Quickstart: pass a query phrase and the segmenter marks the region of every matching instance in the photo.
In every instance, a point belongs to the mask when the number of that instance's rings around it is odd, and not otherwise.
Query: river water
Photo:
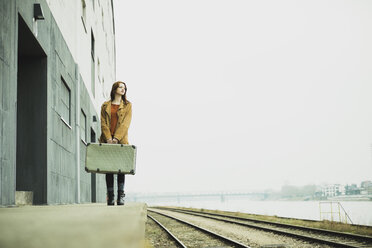
[[[372,201],[340,201],[340,211],[337,203],[333,203],[331,208],[331,204],[329,203],[317,201],[261,201],[242,198],[231,198],[227,199],[215,198],[213,199],[209,198],[205,199],[198,197],[193,198],[183,199],[153,199],[145,200],[146,203],[151,206],[174,206],[198,208],[239,212],[264,215],[274,215],[282,217],[315,220],[325,219],[337,221],[341,220],[344,223],[346,218],[348,223],[350,223],[349,219],[345,216],[345,211],[350,218],[353,224],[366,225],[372,226]]]

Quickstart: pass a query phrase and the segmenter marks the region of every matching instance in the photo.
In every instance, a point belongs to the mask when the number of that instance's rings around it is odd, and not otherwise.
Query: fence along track
[[[222,235],[216,233],[212,231],[195,225],[191,223],[172,216],[152,210],[148,209],[148,212],[152,212],[166,217],[172,219],[189,226],[200,231],[210,235],[216,238],[216,239],[224,242],[227,243],[233,247],[250,248],[252,248],[251,247],[234,240],[231,239]],[[163,228],[181,247],[183,247],[187,248],[179,239],[166,228],[157,220],[152,216],[151,217],[148,213],[148,216]]]
[[[158,208],[160,209],[198,216],[235,224],[258,229],[266,231],[273,232],[282,235],[294,237],[300,239],[329,245],[338,247],[359,248],[365,248],[369,247],[372,248],[372,237],[368,236],[350,234],[350,233],[339,232],[320,229],[294,225],[259,220],[239,217],[214,213],[210,213],[202,212],[194,210],[185,210],[170,208],[164,207],[166,208]],[[323,238],[315,237],[315,234],[308,234],[309,232],[316,233],[319,235],[323,235]],[[340,237],[350,240],[343,241],[335,240],[336,239],[340,239]],[[230,220],[232,219],[240,220],[238,221]],[[303,232],[308,232],[304,235]],[[325,238],[324,235],[329,235]],[[252,224],[253,221],[256,224]],[[274,228],[270,226],[276,226]]]

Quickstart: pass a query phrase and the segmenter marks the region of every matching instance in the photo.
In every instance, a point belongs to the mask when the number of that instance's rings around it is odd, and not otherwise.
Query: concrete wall
[[[48,92],[49,92],[48,99],[49,110],[48,113],[48,134],[48,162],[49,166],[48,175],[48,203],[71,203],[75,202],[77,198],[76,194],[77,190],[76,161],[76,143],[74,137],[77,135],[76,130],[76,121],[75,117],[76,107],[76,78],[75,74],[76,66],[72,57],[56,24],[53,19],[50,32],[51,43],[56,44],[49,55],[49,70],[52,71]],[[65,83],[70,90],[70,117],[62,119],[62,91]]]
[[[17,46],[16,37],[17,30],[14,25],[16,21],[16,6],[15,1],[0,0],[0,74],[0,143],[0,149],[1,153],[0,158],[0,205],[7,205],[14,204],[15,200],[15,194],[16,184],[15,180],[16,174],[15,166],[16,160],[16,125],[13,124],[16,122],[16,102],[17,92],[15,87],[17,74],[16,67],[17,62],[15,59]]]
[[[87,126],[85,135],[87,138],[86,143],[80,139],[80,163],[81,165],[79,170],[80,174],[80,197],[81,202],[90,202],[93,200],[91,199],[92,191],[91,184],[92,174],[85,172],[86,148],[87,142],[91,142],[91,129],[93,129],[96,134],[96,138],[95,142],[97,142],[99,137],[97,135],[100,131],[100,122],[98,118],[99,114],[95,110],[94,106],[90,103],[88,91],[83,83],[81,86],[83,88],[80,93],[81,108],[87,116],[86,125]],[[96,184],[95,191],[97,202],[106,201],[106,196],[105,175],[101,174],[93,174],[96,179]],[[93,118],[95,114],[97,122],[93,122]]]
[[[48,5],[64,38],[73,58],[79,66],[79,71],[89,95],[93,100],[95,108],[98,112],[103,101],[108,100],[112,84],[116,80],[115,63],[115,36],[113,20],[113,6],[112,0],[47,0]],[[95,92],[91,92],[91,32],[93,32],[95,39],[95,72],[94,76],[95,86]],[[83,1],[85,4],[85,18],[83,18]]]
[[[35,202],[39,204],[90,202],[92,194],[91,175],[85,172],[84,168],[86,144],[80,138],[80,113],[82,108],[86,116],[86,123],[87,141],[90,142],[91,129],[95,132],[97,139],[100,135],[99,114],[97,107],[102,103],[93,98],[85,79],[78,61],[74,57],[66,41],[45,0],[39,0],[43,8],[45,20],[33,21],[33,4],[37,2],[33,0],[0,0],[0,42],[0,77],[1,83],[0,104],[0,148],[1,152],[0,163],[0,205],[14,205],[16,185],[21,185],[19,190],[23,190],[22,185],[31,185],[36,182],[37,178],[30,178],[30,182],[24,181],[25,176],[18,170],[22,166],[17,164],[17,134],[20,141],[21,131],[17,131],[17,100],[18,22],[18,16],[25,20],[26,25],[46,55],[46,104],[40,109],[46,113],[46,125],[43,129],[47,134],[38,141],[47,144],[44,148],[37,145],[33,140],[42,130],[26,136],[28,147],[34,146],[33,151],[37,157],[45,151],[46,156],[46,165],[45,172],[36,166],[38,158],[34,161],[29,169],[39,176],[46,182],[41,191],[45,190],[45,196]],[[70,121],[62,120],[63,112],[61,102],[63,98],[63,80],[70,90]],[[97,175],[95,193],[98,202],[104,202],[106,197],[104,175]],[[40,97],[39,93],[33,88],[33,104]],[[36,114],[31,107],[30,113],[26,113],[26,117],[30,118]],[[79,58],[80,61],[90,60],[91,56],[89,52],[89,58]],[[107,74],[115,74],[112,68]],[[93,122],[93,116],[97,116],[97,122]],[[78,57],[87,55],[78,53]],[[97,43],[97,47],[105,45]],[[84,50],[77,46],[76,50]],[[19,123],[18,127],[23,128]]]

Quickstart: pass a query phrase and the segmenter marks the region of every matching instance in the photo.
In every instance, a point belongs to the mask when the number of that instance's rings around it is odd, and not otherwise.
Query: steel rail
[[[275,225],[283,228],[298,229],[305,231],[311,231],[319,233],[319,234],[338,235],[356,240],[370,242],[372,241],[372,237],[368,236],[359,235],[355,235],[347,233],[332,231],[327,230],[323,229],[310,228],[296,225],[292,225],[280,223],[259,220],[220,214],[210,213],[201,212],[193,210],[184,210],[172,208],[163,208],[165,207],[159,209],[174,211],[197,216],[208,218],[230,223],[254,228],[266,231],[277,233],[283,235],[295,237],[303,240],[304,239],[309,241],[321,243],[331,245],[338,247],[358,248],[365,247],[372,247],[372,246],[367,246],[363,244],[357,246],[355,245],[356,241],[350,241],[342,243],[334,241],[327,239],[323,239],[306,235],[280,230],[268,227],[259,226],[259,225],[245,223],[213,217],[211,216],[216,216],[224,218],[229,218],[236,219],[244,221],[249,221],[266,224]]]
[[[364,241],[372,242],[372,236],[368,236],[335,231],[317,228],[295,225],[280,223],[268,221],[249,218],[233,216],[232,215],[204,212],[193,210],[187,210],[174,208],[162,207],[163,208],[159,208],[165,210],[170,209],[180,211],[192,212],[197,213],[210,215],[215,216],[225,217],[246,221],[250,221],[254,222],[261,223],[278,226],[288,228],[300,229],[306,231],[311,231],[320,233],[324,234],[325,233],[332,235],[335,235],[353,239],[356,239]]]
[[[193,224],[184,220],[165,214],[160,212],[149,209],[147,210],[172,219],[187,225],[192,227],[198,230],[213,236],[220,240],[225,241],[223,242],[229,243],[237,247],[247,248],[251,248],[251,247],[234,240],[231,239],[222,235],[216,233],[212,231]]]
[[[166,232],[167,232],[168,235],[172,237],[172,238],[177,244],[183,248],[187,248],[177,237],[164,226],[157,220],[149,214],[146,215],[150,218],[156,223]]]

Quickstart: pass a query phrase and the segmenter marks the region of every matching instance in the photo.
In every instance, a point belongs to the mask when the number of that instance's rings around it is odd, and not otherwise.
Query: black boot
[[[107,194],[107,205],[115,205],[115,201],[114,192],[112,191],[108,191]]]
[[[117,205],[124,205],[124,198],[125,196],[124,191],[119,190],[118,193],[117,201]]]

